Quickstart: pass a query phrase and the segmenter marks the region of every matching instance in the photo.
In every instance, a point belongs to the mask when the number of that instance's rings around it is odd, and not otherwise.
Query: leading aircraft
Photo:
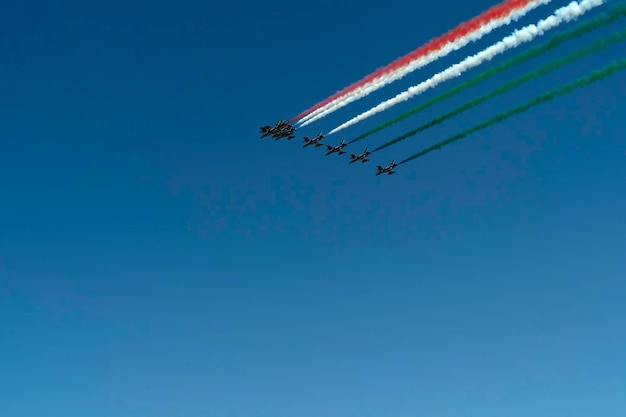
[[[273,138],[274,137],[276,141],[282,139],[282,138],[286,138],[289,140],[296,138],[292,131],[296,130],[281,129],[281,130],[273,134]]]
[[[340,144],[335,147],[328,145],[326,146],[328,151],[327,150],[326,156],[336,153],[339,155],[341,155],[345,153],[342,149],[347,146],[347,144],[343,139]]]
[[[284,120],[279,120],[276,124],[275,126],[271,126],[267,125],[260,128],[262,134],[261,138],[264,138],[268,136],[272,135],[277,132],[281,129],[287,124]]]
[[[285,137],[289,139],[289,140],[295,138],[293,134],[296,129],[291,123],[286,122],[283,120],[279,120],[275,126],[262,126],[260,129],[262,134],[261,139],[266,138],[264,137],[272,136],[278,140]]]
[[[317,147],[323,146],[323,144],[319,142],[325,137],[322,133],[323,132],[319,132],[317,136],[315,138],[311,139],[305,136],[304,139],[305,145],[304,143],[303,147],[307,147],[313,144],[316,148]]]
[[[276,131],[272,135],[276,140],[280,140],[282,138],[286,138],[290,140],[296,137],[293,134],[296,129],[294,126],[289,123],[281,121],[277,124]]]
[[[395,174],[397,172],[392,170],[398,166],[394,159],[388,167],[377,166],[377,171],[376,176],[386,173],[389,175]]]
[[[364,163],[368,161],[367,156],[371,154],[367,147],[361,155],[350,154],[351,161],[349,163],[351,164],[355,162],[360,161]]]

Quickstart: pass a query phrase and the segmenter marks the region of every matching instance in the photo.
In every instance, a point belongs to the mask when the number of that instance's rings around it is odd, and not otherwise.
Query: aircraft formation
[[[286,137],[288,141],[296,137],[294,134],[296,130],[292,123],[280,120],[273,126],[268,125],[260,127],[261,135],[261,139],[271,136],[278,140]],[[310,138],[305,135],[304,140],[303,149],[310,146],[319,147],[325,146],[322,141],[326,136],[320,131],[315,138]],[[343,140],[336,146],[326,145],[326,151],[325,156],[329,156],[333,154],[342,155],[346,153],[344,149],[348,144]],[[365,148],[364,152],[360,154],[351,153],[349,164],[356,162],[364,163],[369,161],[368,157],[372,152]],[[391,175],[397,172],[393,170],[398,166],[394,159],[388,167],[378,166],[376,175],[386,174]]]
[[[296,137],[293,133],[294,133],[296,129],[292,124],[280,119],[275,126],[262,126],[260,129],[262,134],[261,139],[271,136],[275,138],[275,140],[279,140],[286,137],[288,141]]]
[[[501,0],[501,2],[439,36],[423,44],[416,49],[331,95],[289,120],[280,120],[273,126],[261,126],[261,138],[294,139],[296,130],[305,127],[374,92],[455,51],[462,54],[453,64],[429,74],[404,91],[391,95],[368,110],[356,114],[338,126],[314,137],[304,137],[303,147],[321,148],[327,156],[349,154],[348,164],[369,162],[370,155],[400,142],[422,134],[427,130],[480,106],[484,103],[583,59],[626,41],[626,30],[621,22],[621,29],[578,47],[574,50],[549,59],[545,62],[534,62],[529,70],[485,91],[474,91],[464,103],[457,105],[395,137],[360,153],[349,153],[355,143],[381,132],[403,120],[421,113],[430,107],[443,102],[496,76],[554,51],[558,47],[626,18],[626,1],[600,0]],[[432,144],[397,162],[393,159],[388,166],[377,165],[375,175],[394,175],[398,166],[417,159],[537,106],[613,75],[620,71],[626,72],[626,58],[621,57],[584,76],[580,76],[483,120],[479,120],[475,125]],[[351,140],[343,140],[335,146],[327,143],[328,137],[408,101],[432,89],[441,89],[446,82],[459,77],[465,77],[461,82],[390,117],[365,131],[355,133]],[[527,24],[519,20],[532,11],[556,1],[570,2],[555,9],[552,14]],[[486,44],[482,50],[462,52],[464,47],[484,37]],[[516,25],[520,25],[502,38],[495,29],[508,25]],[[561,26],[572,26],[558,32],[544,42],[534,41]],[[602,7],[606,10],[591,18],[574,24],[590,11]],[[476,75],[464,75],[481,66],[487,67]],[[515,53],[516,48],[531,42],[538,43]],[[511,56],[500,61],[493,59],[505,52]]]

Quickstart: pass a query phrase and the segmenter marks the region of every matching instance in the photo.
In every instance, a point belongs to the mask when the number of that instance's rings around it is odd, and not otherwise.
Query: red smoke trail
[[[353,90],[362,86],[379,77],[406,65],[424,55],[440,49],[446,45],[478,29],[493,19],[503,18],[516,9],[521,8],[537,0],[506,0],[501,3],[489,9],[483,13],[468,21],[463,23],[441,36],[432,40],[406,55],[379,69],[360,80],[339,91],[322,101],[291,119],[290,122],[294,122],[302,118],[339,97],[346,95]]]

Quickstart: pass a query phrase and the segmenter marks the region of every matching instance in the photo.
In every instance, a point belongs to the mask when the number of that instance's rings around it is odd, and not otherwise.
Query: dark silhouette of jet
[[[275,126],[262,126],[260,129],[262,133],[261,139],[272,135],[278,132],[285,127],[286,127],[286,122],[283,120],[279,120],[276,124]]]
[[[261,139],[270,136],[274,137],[276,141],[283,138],[290,140],[296,137],[293,134],[296,129],[293,125],[283,120],[279,120],[275,126],[262,126],[260,129],[262,134]]]
[[[326,146],[328,151],[326,152],[326,156],[336,153],[339,155],[341,155],[345,153],[346,152],[342,149],[347,146],[347,144],[343,139],[339,145],[334,147],[330,145]]]
[[[317,147],[323,146],[323,144],[319,142],[326,136],[324,136],[321,131],[315,138],[311,139],[305,136],[304,139],[305,145],[304,143],[303,147],[307,147],[313,144],[316,148]]]
[[[350,154],[351,161],[349,163],[351,164],[355,162],[360,161],[364,163],[368,161],[367,156],[371,154],[367,147],[361,155]]]
[[[394,159],[388,167],[377,166],[377,171],[376,176],[386,173],[389,175],[395,174],[397,172],[392,170],[398,166]]]

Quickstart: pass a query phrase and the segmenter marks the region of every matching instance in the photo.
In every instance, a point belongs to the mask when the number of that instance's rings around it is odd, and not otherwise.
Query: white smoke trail
[[[335,133],[347,127],[355,124],[373,115],[383,111],[399,103],[407,100],[445,81],[459,76],[464,72],[481,64],[508,50],[530,41],[563,23],[576,19],[591,9],[606,3],[606,0],[583,0],[579,3],[573,2],[568,5],[558,9],[552,16],[518,30],[482,51],[473,55],[435,75],[429,79],[381,103],[369,110],[353,118],[332,130],[329,134]]]
[[[537,7],[550,3],[553,0],[538,0],[530,2],[523,7],[512,9],[508,15],[498,18],[493,19],[481,26],[476,30],[445,44],[442,48],[435,50],[412,61],[405,65],[385,74],[380,76],[332,101],[300,119],[297,123],[302,127],[322,118],[338,109],[366,96],[375,91],[391,83],[400,79],[416,70],[465,46],[471,42],[477,41],[497,28],[518,20]]]

